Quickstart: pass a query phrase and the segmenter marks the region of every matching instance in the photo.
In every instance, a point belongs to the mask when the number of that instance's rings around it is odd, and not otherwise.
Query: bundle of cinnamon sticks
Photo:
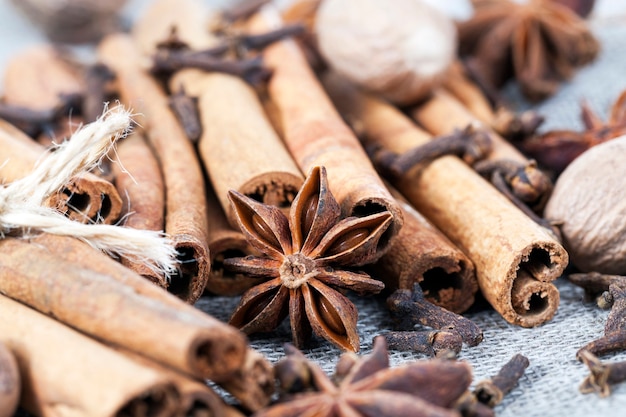
[[[227,258],[263,257],[259,244],[244,231],[228,196],[231,190],[287,215],[312,168],[323,167],[343,222],[387,212],[390,219],[371,250],[368,265],[355,265],[385,284],[384,295],[420,286],[427,301],[453,314],[464,314],[480,293],[507,322],[530,328],[552,319],[559,304],[559,292],[552,282],[562,274],[569,258],[553,231],[539,220],[549,187],[535,165],[499,135],[493,113],[463,102],[471,92],[471,81],[459,77],[435,90],[428,100],[404,110],[353,85],[322,65],[312,66],[300,44],[289,38],[279,11],[270,6],[220,14],[219,24],[209,31],[209,13],[199,1],[156,0],[140,17],[130,33],[109,34],[96,45],[96,64],[86,65],[47,44],[14,57],[4,78],[5,91],[0,108],[0,178],[5,184],[24,178],[48,155],[50,144],[71,133],[76,124],[93,122],[110,99],[133,111],[134,127],[90,173],[73,178],[44,204],[75,221],[160,232],[169,238],[176,254],[174,273],[157,272],[143,260],[99,251],[75,237],[41,233],[0,236],[0,316],[0,344],[15,361],[15,384],[23,389],[8,399],[37,415],[167,416],[172,415],[236,415],[268,406],[274,389],[273,369],[263,355],[251,348],[243,332],[192,307],[202,295],[258,297],[258,303],[270,303],[267,295],[253,293],[265,280],[227,270]],[[442,150],[443,137],[473,130],[484,134],[490,147],[482,161],[485,171],[472,168],[462,154]],[[248,226],[291,257],[292,241],[252,214]],[[400,173],[391,169],[396,159],[423,146],[438,149],[439,154]],[[303,301],[292,301],[276,315],[323,316],[329,322],[337,321],[322,301],[310,312]],[[205,381],[215,382],[235,397],[241,408],[231,407]],[[519,185],[519,169],[537,182]],[[306,232],[290,224],[282,228],[298,236]],[[361,239],[360,228],[348,241]],[[311,222],[319,221],[305,213],[301,218]],[[45,66],[42,72],[20,70]],[[5,368],[0,348],[0,374]]]

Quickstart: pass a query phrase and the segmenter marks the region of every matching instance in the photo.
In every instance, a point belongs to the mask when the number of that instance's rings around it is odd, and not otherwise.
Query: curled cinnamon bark
[[[118,143],[116,149],[118,162],[112,165],[116,188],[122,198],[125,215],[123,222],[123,226],[146,230],[162,231],[164,227],[164,212],[165,200],[162,174],[157,160],[142,134],[135,132]],[[144,264],[122,257],[121,263],[156,284],[164,288],[168,286],[164,276],[149,268]]]
[[[118,85],[123,102],[138,111],[138,124],[144,127],[149,142],[158,158],[163,175],[166,199],[165,206],[165,231],[173,241],[178,252],[179,271],[167,289],[191,304],[201,296],[207,281],[210,268],[207,241],[207,220],[203,173],[193,147],[169,107],[167,97],[155,80],[144,70],[141,57],[131,38],[124,34],[112,35],[101,42],[98,53],[101,60],[116,72]]]
[[[456,313],[462,313],[473,304],[478,287],[472,262],[446,237],[408,203],[401,196],[398,201],[403,211],[404,226],[392,244],[390,250],[371,267],[375,276],[384,281],[386,290],[393,291],[400,288],[412,290],[414,283],[419,283],[423,290],[426,300]]]
[[[258,278],[254,278],[244,274],[232,272],[224,268],[224,260],[231,258],[244,257],[257,252],[249,244],[242,232],[231,227],[227,220],[223,208],[211,188],[207,192],[207,200],[209,231],[208,243],[210,251],[211,267],[211,272],[204,291],[217,295],[232,296],[241,294],[253,286],[259,284],[262,280]]]
[[[155,286],[115,261],[84,243],[72,238],[42,234],[27,241],[19,238],[6,238],[0,241],[0,292],[45,313],[54,315],[57,319],[95,337],[136,352],[188,374],[217,381],[227,379],[241,366],[246,350],[246,339],[239,331],[205,314]]]
[[[121,197],[115,188],[110,182],[91,173],[80,176],[75,176],[60,192],[49,197],[45,204],[56,209],[71,219],[82,223],[99,222],[111,224],[117,221],[121,213],[122,205]],[[30,173],[39,159],[45,155],[46,151],[45,147],[34,141],[14,126],[0,119],[0,173],[3,182],[10,182],[24,177]]]
[[[487,156],[487,160],[492,166],[487,168],[486,174],[491,174],[499,169],[504,176],[507,166],[499,167],[493,165],[502,164],[512,164],[521,170],[519,174],[511,177],[507,185],[515,196],[534,212],[541,213],[553,188],[551,180],[537,166],[533,161],[529,160],[511,144],[490,129],[450,94],[443,90],[437,90],[429,100],[410,110],[411,116],[432,135],[448,135],[456,129],[462,129],[470,125],[483,129],[487,132],[492,141],[492,150]]]
[[[454,242],[474,263],[479,286],[486,299],[508,322],[527,327],[536,326],[552,318],[558,306],[559,293],[551,282],[561,275],[568,261],[568,254],[549,233],[522,213],[494,188],[455,156],[445,156],[425,166],[417,166],[400,178],[392,178],[393,185],[427,218]],[[394,154],[402,153],[432,139],[428,133],[420,129],[398,109],[372,96],[359,92],[343,82],[333,82],[330,77],[324,80],[338,107],[360,130],[364,146]],[[447,114],[438,117],[446,118]]]
[[[153,416],[163,417],[172,415],[179,408],[179,393],[168,378],[150,367],[142,366],[82,334],[22,304],[0,294],[0,311],[3,318],[0,322],[0,341],[5,344],[14,352],[23,381],[22,407],[31,413],[43,416],[61,416],[84,415],[108,417],[140,417],[142,409]]]
[[[263,57],[267,66],[272,70],[273,74],[268,83],[268,94],[276,109],[283,139],[301,170],[306,173],[314,166],[326,166],[330,188],[340,204],[344,215],[361,217],[375,213],[387,211],[393,215],[393,222],[380,240],[378,245],[379,257],[388,250],[393,237],[397,235],[403,222],[400,208],[388,192],[357,139],[341,118],[311,69],[298,45],[293,40],[282,40],[267,47],[263,52]],[[267,8],[251,18],[249,28],[251,33],[260,33],[280,27],[282,23],[278,14],[274,9]]]

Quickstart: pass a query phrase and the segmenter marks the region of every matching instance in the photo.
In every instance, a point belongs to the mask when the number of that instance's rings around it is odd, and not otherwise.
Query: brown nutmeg
[[[623,190],[626,183],[626,166],[623,162],[626,158],[626,135],[596,146],[584,152],[567,167],[557,180],[554,190],[546,206],[544,217],[560,226],[564,246],[569,253],[571,262],[584,273],[593,271],[607,274],[626,275],[626,200],[623,194]]]
[[[332,68],[354,83],[370,91],[380,94],[387,99],[398,104],[410,104],[424,98],[441,83],[456,54],[457,38],[453,20],[425,2],[418,0],[396,0],[390,1],[368,0],[323,0],[317,12],[315,26],[319,51]]]
[[[20,396],[20,378],[17,363],[11,351],[0,341],[0,417],[9,417],[13,416],[17,408]]]

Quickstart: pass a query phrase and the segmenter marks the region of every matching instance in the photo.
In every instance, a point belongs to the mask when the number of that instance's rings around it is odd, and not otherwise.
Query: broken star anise
[[[279,208],[260,203],[235,191],[229,191],[229,197],[239,226],[251,245],[262,252],[263,256],[250,256],[243,258],[231,258],[224,261],[224,266],[232,271],[256,277],[265,277],[266,281],[249,289],[243,296],[229,322],[248,334],[272,331],[289,315],[294,345],[304,347],[313,333],[346,350],[358,351],[360,346],[356,325],[358,313],[352,302],[338,290],[353,290],[359,294],[379,293],[385,285],[363,273],[348,271],[344,267],[365,265],[375,256],[378,241],[391,222],[393,216],[387,211],[363,217],[348,217],[342,219],[339,205],[329,190],[325,167],[314,167],[293,201],[288,218]]]
[[[531,0],[523,2],[508,0],[472,0],[475,12],[472,18],[459,24],[459,53],[463,56],[470,74],[487,90],[501,87],[509,79],[514,78],[519,82],[523,95],[532,100],[540,100],[554,93],[561,82],[571,77],[575,69],[592,61],[598,53],[599,45],[583,19],[568,7],[554,0]]]
[[[558,175],[577,157],[591,147],[626,134],[626,90],[620,94],[612,106],[606,122],[596,115],[586,103],[581,104],[581,116],[584,126],[584,131],[579,131],[560,129],[552,130],[539,135],[531,136],[522,141],[518,145],[523,152],[535,159],[545,168]]]
[[[415,361],[390,369],[386,341],[380,336],[374,339],[373,353],[359,357],[351,353],[345,353],[338,362],[335,374],[331,380],[315,363],[308,361],[303,354],[291,346],[286,346],[287,357],[275,364],[275,373],[280,386],[281,398],[278,403],[257,413],[256,417],[292,416],[349,417],[375,416],[379,417],[404,416],[458,417],[459,413],[454,408],[457,401],[467,389],[472,379],[470,366],[464,362],[440,360]]]

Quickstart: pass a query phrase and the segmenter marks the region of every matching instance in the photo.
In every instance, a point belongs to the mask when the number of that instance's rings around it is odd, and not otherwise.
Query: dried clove
[[[618,330],[607,334],[587,344],[576,352],[577,359],[582,360],[582,355],[584,351],[589,352],[596,356],[601,356],[610,353],[626,350],[626,331]]]
[[[400,289],[395,291],[392,295],[387,298],[387,306],[393,318],[399,327],[404,329],[413,328],[415,324],[420,324],[437,330],[454,331],[458,333],[464,342],[471,346],[475,346],[481,342],[483,338],[482,330],[472,321],[462,316],[435,305],[426,300],[419,284],[415,284],[412,290]]]
[[[468,390],[461,396],[455,405],[455,409],[459,411],[462,417],[494,417],[495,413],[492,408],[478,401],[474,393]]]
[[[526,369],[529,365],[529,359],[520,354],[516,354],[503,366],[497,374],[489,379],[478,382],[476,387],[474,393],[478,401],[490,407],[494,407],[502,401],[505,395],[515,387]]]
[[[590,272],[586,273],[577,273],[571,274],[567,277],[569,281],[578,286],[584,289],[585,301],[595,301],[604,294],[603,293],[608,291],[610,286],[612,283],[621,282],[626,283],[626,277],[621,275],[602,274],[597,272]]]
[[[82,100],[81,113],[85,122],[91,122],[96,120],[102,115],[105,104],[110,97],[108,90],[109,83],[115,79],[115,73],[109,67],[102,63],[97,63],[87,67],[84,75],[86,87],[86,91]]]
[[[74,94],[60,96],[60,104],[52,108],[44,110],[35,110],[27,107],[12,105],[0,102],[0,118],[3,119],[19,128],[31,137],[36,137],[43,131],[54,127],[72,110],[81,108],[83,99],[82,95]]]
[[[604,363],[589,351],[581,351],[580,357],[584,364],[587,365],[590,371],[590,375],[585,378],[579,388],[580,392],[584,394],[594,392],[598,393],[601,397],[607,397],[610,393],[610,385],[616,384],[626,380],[626,361],[611,363]]]
[[[171,95],[168,100],[169,107],[179,121],[188,138],[194,143],[197,143],[202,133],[202,128],[198,108],[198,101],[197,97],[193,97],[186,94],[183,86],[181,85],[179,90]]]
[[[409,351],[418,352],[437,357],[447,357],[451,354],[455,357],[461,350],[463,341],[460,335],[456,332],[452,331],[430,330],[426,331],[392,331],[382,334],[385,339],[390,350]]]
[[[267,79],[269,75],[269,70],[263,66],[262,58],[260,56],[238,60],[218,58],[205,51],[177,50],[160,48],[153,57],[153,64],[150,72],[157,77],[166,77],[179,70],[185,68],[195,68],[212,72],[221,72],[233,75],[238,76],[251,83],[257,82]]]
[[[471,165],[477,161],[484,158],[491,150],[491,138],[483,131],[469,126],[462,130],[457,130],[451,134],[437,138],[413,149],[397,157],[388,168],[392,173],[399,176],[403,174],[416,165],[422,163],[429,162],[445,155],[456,155],[460,157],[467,163]]]

